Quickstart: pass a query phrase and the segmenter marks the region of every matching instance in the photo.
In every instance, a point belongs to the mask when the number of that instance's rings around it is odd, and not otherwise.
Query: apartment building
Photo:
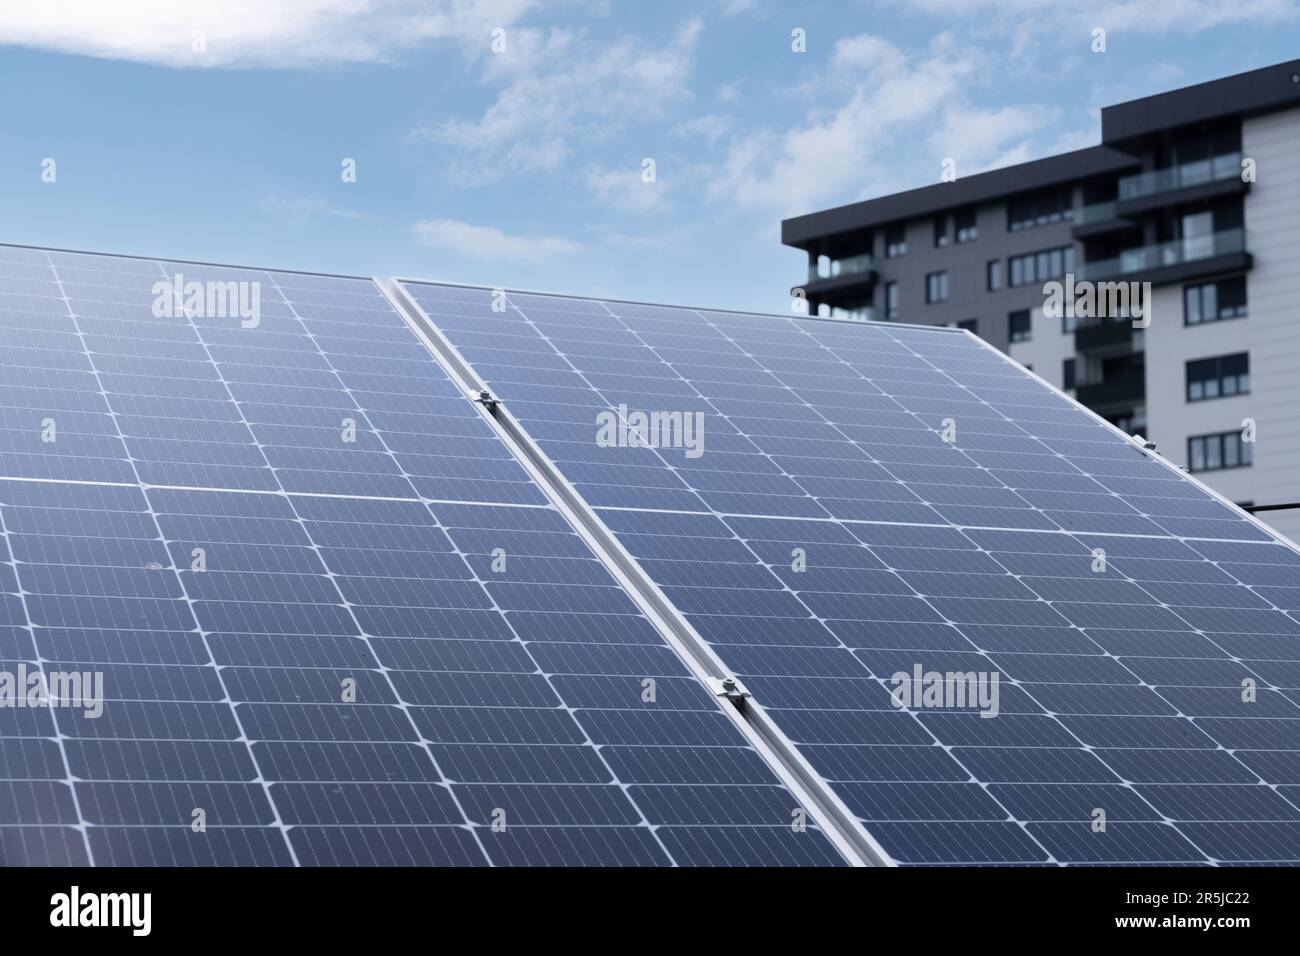
[[[782,242],[808,253],[808,278],[793,290],[816,315],[967,327],[1123,429],[1147,435],[1164,455],[1234,501],[1251,508],[1300,502],[1300,59],[1104,108],[1100,145],[783,221]],[[1142,307],[1054,310],[1046,289],[1056,281],[1065,286],[1136,283],[1151,294]],[[1263,520],[1300,539],[1300,508],[1260,512]]]

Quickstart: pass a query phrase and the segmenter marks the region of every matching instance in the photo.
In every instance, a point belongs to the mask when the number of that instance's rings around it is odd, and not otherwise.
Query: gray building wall
[[[884,230],[876,230],[873,253],[880,278],[873,301],[879,317],[884,317],[884,289],[886,282],[899,282],[899,321],[935,325],[955,324],[973,318],[978,320],[978,334],[997,348],[1007,351],[1009,343],[1007,316],[1010,312],[1041,307],[1043,300],[1040,282],[1013,288],[1009,285],[1008,257],[1073,245],[1070,222],[1053,223],[1013,232],[1008,229],[1006,203],[992,203],[976,208],[977,239],[957,244],[952,213],[947,214],[950,244],[939,249],[934,246],[933,216],[906,222],[907,255],[886,259]],[[949,272],[949,300],[944,303],[926,304],[926,274],[944,270]],[[987,263],[994,258],[1002,261],[1003,287],[994,293],[987,290]]]
[[[1029,340],[1011,343],[1009,353],[1012,358],[1029,368],[1054,387],[1066,390],[1063,378],[1065,359],[1076,358],[1074,334],[1063,332],[1063,321],[1058,317],[1048,317],[1044,315],[1040,294],[1039,303],[1031,312],[1031,335]],[[1073,390],[1067,390],[1073,395]]]

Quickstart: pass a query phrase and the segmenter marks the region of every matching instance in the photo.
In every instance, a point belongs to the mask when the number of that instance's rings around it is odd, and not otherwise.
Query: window
[[[947,301],[949,296],[948,272],[944,271],[930,273],[926,274],[926,303],[935,303]]]
[[[1200,211],[1184,214],[1179,220],[1180,252],[1184,261],[1204,258],[1214,255],[1214,234],[1215,230],[1214,213],[1210,211]]]
[[[1104,416],[1106,420],[1121,430],[1132,435],[1141,433],[1146,431],[1147,425],[1145,407],[1139,407],[1131,411]]]
[[[1245,276],[1240,276],[1214,282],[1184,287],[1185,311],[1183,315],[1187,326],[1246,316],[1247,312]]]
[[[1247,352],[1186,362],[1186,392],[1188,402],[1216,399],[1249,393],[1249,361]]]
[[[893,258],[907,254],[907,244],[904,225],[889,226],[885,232],[885,254],[887,258]]]
[[[976,215],[974,210],[965,210],[955,213],[956,242],[961,243],[973,241],[978,238],[978,229],[976,221]]]
[[[1022,342],[1030,340],[1032,331],[1031,324],[1031,314],[1027,309],[1009,313],[1009,336],[1011,342]]]
[[[1063,390],[1070,390],[1076,388],[1076,359],[1070,358],[1063,361]]]
[[[1061,277],[1074,269],[1074,246],[1066,246],[1012,257],[1009,259],[1010,283],[1012,287],[1042,282]]]
[[[1072,219],[1073,211],[1073,202],[1071,190],[1069,188],[1012,197],[1008,203],[1008,230],[1017,231],[1038,226]]]
[[[1135,413],[1126,413],[1118,416],[1108,416],[1106,420],[1121,430],[1127,433],[1132,434],[1136,433],[1140,427]]]
[[[899,313],[899,290],[897,281],[886,282],[884,289],[885,303],[885,319],[889,321],[897,320]]]
[[[1188,439],[1188,470],[1192,473],[1250,466],[1253,460],[1252,443],[1243,441],[1240,431],[1231,431],[1221,433],[1193,436]]]
[[[933,230],[934,228],[934,246],[937,248],[948,246],[950,239],[947,227],[947,216],[939,216],[934,219]]]
[[[987,287],[988,291],[996,291],[1002,289],[1003,279],[1002,261],[998,259],[988,261],[986,270],[987,278]]]
[[[962,320],[957,323],[957,327],[960,329],[969,331],[974,334],[978,334],[978,320],[974,318]]]

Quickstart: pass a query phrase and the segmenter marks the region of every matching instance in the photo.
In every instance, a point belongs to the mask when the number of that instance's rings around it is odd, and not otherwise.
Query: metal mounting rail
[[[510,413],[508,404],[493,393],[397,279],[386,283],[375,280],[409,325],[470,401],[475,402],[502,440],[665,639],[709,692],[730,705],[722,708],[849,863],[856,866],[892,866],[896,864],[758,702],[754,700],[708,644],[687,621]]]

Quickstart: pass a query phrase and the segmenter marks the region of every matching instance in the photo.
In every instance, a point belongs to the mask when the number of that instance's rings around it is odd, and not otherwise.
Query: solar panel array
[[[0,864],[464,864],[815,864],[844,862],[817,828],[791,826],[797,803],[719,704],[689,671],[370,281],[0,246],[0,671],[103,674],[103,713],[65,706],[0,707]],[[227,291],[226,308],[167,292],[190,281]],[[229,307],[261,296],[256,313]]]
[[[891,855],[903,864],[1300,862],[1300,554],[977,341],[954,331],[723,313],[510,292],[503,312],[488,290],[407,282],[404,288],[632,555]],[[626,412],[703,414],[703,447],[623,447],[597,440],[601,414],[624,405]],[[998,706],[895,706],[895,676],[917,670],[1000,678]]]

